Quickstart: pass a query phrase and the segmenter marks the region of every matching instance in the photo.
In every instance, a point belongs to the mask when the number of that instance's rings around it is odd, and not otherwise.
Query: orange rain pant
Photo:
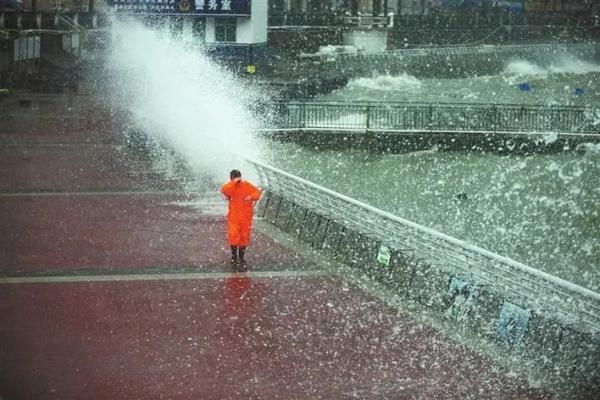
[[[228,240],[230,246],[235,246],[244,247],[248,246],[250,242],[251,232],[251,222],[245,221],[227,220]]]

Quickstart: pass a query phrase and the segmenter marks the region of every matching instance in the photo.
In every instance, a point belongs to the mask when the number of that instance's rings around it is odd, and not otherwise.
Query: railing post
[[[291,118],[290,113],[289,104],[285,104],[281,101],[277,101],[275,108],[276,112],[275,113],[275,121],[279,121],[279,125],[283,128],[290,128],[290,120]]]
[[[301,113],[302,117],[301,128],[306,128],[306,104],[304,101],[301,106]]]
[[[367,106],[366,107],[366,132],[368,132],[370,130],[371,126],[371,117],[372,107],[373,106],[369,105]]]
[[[434,105],[430,104],[429,109],[429,113],[428,130],[432,131],[431,130],[433,125],[433,106]]]
[[[556,126],[556,109],[554,106],[550,106],[550,118],[548,118],[548,127],[555,126]]]

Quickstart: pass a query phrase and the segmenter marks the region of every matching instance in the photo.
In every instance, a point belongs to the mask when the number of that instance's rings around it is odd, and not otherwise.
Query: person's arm
[[[227,200],[230,200],[231,196],[231,185],[227,184],[224,184],[221,189],[221,193],[224,195]]]
[[[259,200],[261,196],[261,190],[249,183],[248,184],[249,189],[248,194],[245,198],[246,201],[252,201],[254,202]]]

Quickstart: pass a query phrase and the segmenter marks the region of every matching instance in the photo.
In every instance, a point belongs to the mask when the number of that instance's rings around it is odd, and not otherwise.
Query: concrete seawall
[[[525,372],[560,394],[561,398],[589,398],[600,391],[600,337],[595,333],[565,323],[538,312],[520,307],[518,298],[511,298],[487,286],[463,281],[464,277],[431,266],[419,259],[410,257],[404,249],[386,249],[388,256],[382,258],[382,243],[357,231],[350,226],[336,221],[330,216],[321,214],[297,204],[288,198],[270,192],[265,194],[259,206],[258,214],[279,229],[311,246],[314,250],[329,257],[358,274],[368,277],[392,296],[415,305],[417,309],[427,313],[446,324],[448,329],[468,341],[483,342],[486,353],[510,370]],[[459,281],[470,288],[470,295],[456,290]],[[516,314],[510,314],[510,310],[517,310]]]
[[[503,154],[555,153],[565,151],[578,151],[583,148],[589,143],[600,143],[600,135],[584,134],[579,135],[542,133],[495,133],[475,132],[471,133],[418,131],[412,132],[397,132],[393,133],[373,131],[361,132],[352,132],[340,130],[321,130],[299,129],[293,130],[263,132],[262,135],[272,140],[293,142],[313,148],[340,150],[351,149],[367,150],[376,153],[399,153],[431,149],[435,147],[441,150],[454,151],[488,151]]]

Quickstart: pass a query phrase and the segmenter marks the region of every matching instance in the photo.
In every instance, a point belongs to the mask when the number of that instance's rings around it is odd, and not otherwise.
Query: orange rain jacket
[[[229,201],[227,218],[228,226],[228,241],[231,246],[239,246],[244,247],[249,245],[253,213],[253,204],[260,199],[261,191],[249,182],[241,179],[239,182],[231,181],[222,186],[221,191]]]

